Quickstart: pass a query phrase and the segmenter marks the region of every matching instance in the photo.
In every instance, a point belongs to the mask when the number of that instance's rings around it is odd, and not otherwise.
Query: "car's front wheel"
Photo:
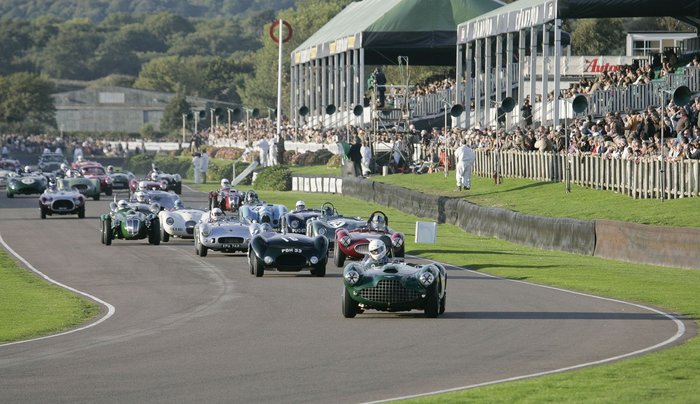
[[[78,213],[78,218],[82,219],[85,218],[85,207],[83,206],[81,207],[79,207],[78,210],[77,215]]]
[[[438,285],[436,281],[426,292],[424,311],[427,318],[436,318],[439,313],[440,300],[438,290]]]
[[[354,318],[358,314],[359,310],[359,306],[357,302],[351,298],[350,294],[347,288],[343,288],[344,290],[343,294],[342,307],[343,316],[346,318]]]
[[[440,313],[440,315],[444,313],[446,308],[446,292],[445,292],[440,300],[439,315]]]
[[[196,242],[195,245],[195,250],[198,256],[203,257],[207,256],[208,250],[209,249],[200,242]]]
[[[160,229],[161,242],[168,242],[169,240],[169,235],[165,229],[161,224]]]
[[[109,219],[104,220],[103,223],[103,234],[104,244],[107,245],[111,245],[112,239],[112,234],[111,219],[107,218]]]
[[[250,257],[252,268],[253,274],[257,277],[263,277],[264,275],[265,269],[263,264],[257,257],[253,251],[251,251],[251,257]]]
[[[334,262],[335,266],[339,268],[343,267],[344,263],[346,259],[346,255],[340,250],[339,246],[336,245],[335,251],[334,254]]]
[[[311,274],[316,276],[317,277],[324,277],[326,274],[327,256],[326,258],[314,265],[313,266],[311,270]]]
[[[159,219],[155,218],[151,223],[151,226],[148,239],[150,245],[159,245],[161,240],[160,228],[160,224]]]
[[[46,210],[42,205],[40,208],[40,215],[41,219],[46,219]]]
[[[10,192],[7,192],[6,195],[9,198],[14,198],[14,194]]]
[[[93,199],[95,201],[99,201],[100,199],[100,195],[99,193],[95,195],[94,194]]]

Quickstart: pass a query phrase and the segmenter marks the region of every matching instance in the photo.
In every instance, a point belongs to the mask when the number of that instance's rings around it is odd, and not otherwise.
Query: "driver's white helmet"
[[[386,225],[384,217],[381,215],[375,215],[372,220],[370,224],[370,228],[373,230],[378,231],[385,231],[386,229]]]
[[[372,259],[376,261],[380,261],[386,256],[387,252],[387,248],[385,244],[382,240],[378,239],[373,239],[369,244],[369,254]]]
[[[48,189],[51,191],[56,191],[57,189],[57,184],[55,180],[51,179],[48,184]]]
[[[214,221],[218,221],[223,220],[223,219],[225,216],[224,212],[219,208],[213,208],[211,212],[211,217]]]
[[[32,170],[30,166],[28,165],[24,167],[24,172],[26,173],[30,173]]]
[[[62,171],[66,172],[69,168],[67,164],[65,163],[61,163],[60,167]]]
[[[122,199],[118,201],[117,205],[119,209],[124,209],[128,208],[129,205],[127,201]]]
[[[227,179],[225,178],[221,180],[220,184],[222,189],[226,189],[230,188],[230,181]]]
[[[144,192],[140,191],[135,194],[136,200],[140,203],[149,203],[149,199],[148,195]]]
[[[147,187],[147,183],[144,181],[142,181],[138,183],[138,190],[141,191],[146,191],[148,186]]]
[[[270,224],[268,223],[263,223],[259,225],[259,233],[268,232],[274,232],[274,230]]]
[[[114,167],[111,165],[110,164],[107,168],[107,172],[109,173],[113,173],[114,171]]]
[[[157,181],[159,176],[157,172],[153,172],[151,175],[151,180],[156,181]]]
[[[306,208],[304,201],[300,200],[296,202],[295,209],[298,211],[305,210]]]
[[[83,156],[81,155],[79,155],[77,159],[78,162],[82,162],[83,160]]]

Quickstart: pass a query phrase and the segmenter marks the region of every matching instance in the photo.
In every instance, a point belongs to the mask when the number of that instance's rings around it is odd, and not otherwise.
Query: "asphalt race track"
[[[204,259],[195,255],[192,241],[175,239],[154,247],[145,241],[115,241],[111,247],[101,245],[99,215],[107,211],[109,199],[98,202],[88,201],[87,218],[53,216],[41,221],[36,196],[19,196],[8,200],[3,190],[0,194],[0,234],[7,244],[39,271],[57,281],[100,298],[115,307],[114,315],[98,325],[78,332],[36,341],[0,346],[0,403],[136,402],[140,403],[213,402],[297,403],[362,402],[396,398],[492,382],[603,361],[687,338],[684,323],[643,307],[487,276],[473,271],[449,268],[447,312],[437,319],[426,319],[420,311],[396,314],[369,312],[347,320],[341,314],[342,272],[329,262],[326,278],[269,272],[259,279],[249,274],[246,257],[211,252]],[[206,205],[206,195],[185,191],[185,204],[196,207]]]

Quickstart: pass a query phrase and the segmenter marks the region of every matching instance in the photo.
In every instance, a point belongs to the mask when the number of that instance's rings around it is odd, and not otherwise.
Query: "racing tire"
[[[79,208],[77,213],[78,217],[78,218],[82,219],[85,218],[85,207],[83,206]]]
[[[100,199],[100,195],[99,193],[95,195],[94,194],[93,199],[95,201],[99,201]]]
[[[161,225],[159,230],[160,232],[160,237],[162,242],[168,242],[169,240],[169,235],[166,230],[165,232],[164,226]]]
[[[426,292],[424,311],[426,318],[435,318],[439,315],[440,301],[438,290],[438,284],[436,281]]]
[[[160,224],[159,219],[155,218],[151,223],[151,226],[150,231],[148,236],[148,240],[149,244],[154,245],[159,245],[161,240],[160,228]]]
[[[46,219],[46,212],[45,208],[41,207],[40,208],[40,215],[41,219]]]
[[[111,196],[113,193],[113,189],[111,188],[106,190],[105,191],[105,195],[107,196]]]
[[[174,187],[174,192],[178,195],[180,195],[182,192],[182,184],[180,183]]]
[[[326,258],[322,261],[320,261],[312,267],[311,272],[311,274],[317,277],[325,277],[326,273],[326,267],[328,259]]]
[[[195,248],[197,255],[201,257],[206,257],[208,252],[208,248],[200,243],[196,243]]]
[[[14,198],[14,194],[9,192],[7,192],[6,195],[8,198]]]
[[[352,299],[346,287],[343,288],[342,312],[345,318],[354,318],[358,314],[359,310],[359,305],[356,301]]]
[[[111,223],[111,219],[107,218],[109,219],[104,220],[103,223],[103,232],[104,244],[108,246],[111,245],[112,240]]]
[[[253,253],[252,250],[248,252],[248,261],[249,271],[251,275],[254,275],[254,267],[253,262],[254,258],[251,257],[253,257]]]
[[[256,257],[254,252],[251,252],[251,262],[253,273],[256,277],[263,277],[264,275],[265,269],[263,263]]]
[[[441,299],[440,298],[439,313],[440,315],[444,313],[446,308],[446,291]]]
[[[334,263],[336,267],[341,268],[342,268],[346,259],[346,254],[344,253],[336,246],[335,252],[334,255]]]
[[[100,236],[101,244],[105,245],[105,230],[104,232],[105,223],[102,219],[101,222]]]

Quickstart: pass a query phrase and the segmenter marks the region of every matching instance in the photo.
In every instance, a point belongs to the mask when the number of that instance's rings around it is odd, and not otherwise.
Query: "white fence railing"
[[[657,160],[641,161],[614,159],[607,159],[591,155],[569,156],[571,183],[590,188],[614,191],[635,198],[659,198],[663,195],[664,199],[700,196],[700,160],[687,160],[663,162]],[[497,152],[477,150],[474,171],[476,175],[490,177],[497,173],[504,177],[521,178],[534,180],[559,182],[564,180],[567,156],[549,153],[510,151]]]

